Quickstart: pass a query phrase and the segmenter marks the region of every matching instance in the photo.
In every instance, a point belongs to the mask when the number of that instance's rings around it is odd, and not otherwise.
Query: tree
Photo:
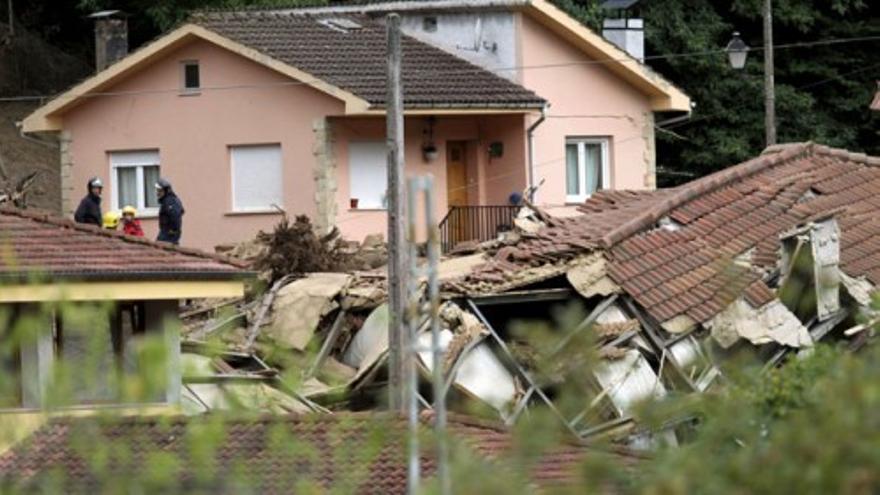
[[[763,63],[760,50],[751,52],[745,71],[730,70],[724,53],[705,54],[724,47],[733,31],[740,31],[751,47],[760,48],[761,38],[760,0],[737,0],[722,2],[703,0],[643,0],[642,14],[646,21],[647,50],[649,55],[696,54],[651,60],[651,64],[668,79],[681,86],[692,98],[696,105],[691,120],[670,127],[680,138],[658,133],[658,160],[661,167],[703,175],[753,157],[763,149]],[[878,118],[867,109],[880,68],[876,40],[806,47],[781,47],[776,50],[776,87],[779,142],[810,141],[876,154],[880,152],[880,141],[876,132]],[[822,40],[875,37],[880,36],[880,6],[860,0],[776,0],[774,4],[774,45],[781,45]]]
[[[145,24],[142,28],[157,33],[167,30],[183,20],[193,11],[205,9],[267,8],[282,8],[326,5],[328,0],[79,0],[78,6],[81,11],[90,12],[111,8],[121,10],[135,16],[139,23]]]

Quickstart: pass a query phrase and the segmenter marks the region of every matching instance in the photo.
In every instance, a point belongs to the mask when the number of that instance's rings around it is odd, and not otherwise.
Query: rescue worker
[[[122,216],[123,230],[124,234],[139,237],[143,237],[144,233],[141,226],[140,220],[136,218],[137,211],[134,207],[129,205],[124,207],[122,211]]]
[[[160,178],[155,184],[156,192],[160,205],[159,213],[158,217],[159,221],[159,233],[157,239],[159,241],[169,242],[173,244],[179,244],[182,231],[182,217],[185,212],[182,203],[173,190],[170,182],[164,178]]]
[[[81,201],[74,214],[74,218],[77,223],[90,224],[100,227],[102,226],[101,196],[103,189],[103,181],[98,177],[92,177],[87,184],[87,194]]]
[[[112,210],[103,214],[103,218],[102,225],[104,229],[113,230],[117,230],[120,220],[121,214],[117,211]]]

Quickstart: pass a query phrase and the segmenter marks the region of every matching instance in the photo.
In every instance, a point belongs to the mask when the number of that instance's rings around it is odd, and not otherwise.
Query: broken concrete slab
[[[477,253],[464,256],[452,257],[446,257],[440,261],[437,268],[438,272],[438,280],[445,281],[460,278],[470,273],[476,267],[484,263],[488,260],[488,256],[484,253]]]
[[[182,401],[185,414],[196,414],[216,410],[251,410],[279,414],[297,413],[302,414],[313,412],[311,407],[262,381],[251,381],[207,383],[188,383],[184,385],[182,393]]]
[[[567,280],[576,291],[585,298],[590,298],[598,295],[607,296],[613,293],[617,293],[621,292],[621,288],[608,277],[606,267],[606,259],[600,252],[593,255],[581,259],[567,271],[566,276]]]
[[[284,348],[304,350],[315,332],[322,317],[335,308],[336,304],[333,299],[351,282],[353,276],[343,273],[314,273],[292,282],[280,289],[273,304],[273,319],[267,334],[276,344]]]
[[[839,275],[841,283],[849,296],[858,304],[862,306],[870,306],[872,302],[872,296],[877,290],[864,276],[858,277],[850,277],[840,269]]]
[[[678,334],[683,334],[694,330],[698,324],[694,319],[687,315],[682,314],[666,321],[661,324],[661,328],[673,335]]]
[[[710,331],[711,336],[724,348],[729,348],[741,338],[745,338],[755,345],[759,345],[774,342],[783,345],[796,348],[812,346],[813,342],[807,329],[779,300],[775,300],[759,308],[753,308],[744,298],[739,298],[717,315],[704,324]]]

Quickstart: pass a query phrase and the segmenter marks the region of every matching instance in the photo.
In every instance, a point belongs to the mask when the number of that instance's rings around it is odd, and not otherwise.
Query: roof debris
[[[664,431],[649,432],[633,418],[636,403],[675,394],[703,393],[723,382],[729,349],[749,350],[773,367],[794,351],[806,349],[823,339],[859,339],[859,348],[874,331],[859,318],[878,319],[869,306],[880,280],[880,183],[880,159],[806,143],[771,147],[760,157],[673,189],[647,192],[601,191],[582,204],[578,215],[555,216],[526,205],[512,234],[450,254],[440,264],[442,365],[449,389],[448,404],[453,411],[481,410],[512,425],[533,407],[548,407],[575,437],[603,435],[638,449],[677,443],[677,429],[690,418],[672,418]],[[385,358],[388,350],[386,286],[382,270],[328,275],[316,274],[287,283],[271,303],[271,330],[258,333],[256,352],[279,347],[298,357],[279,361],[284,373],[303,371],[303,395],[329,409],[372,409],[383,400]],[[573,328],[560,329],[546,345],[535,345],[513,330],[512,321],[535,319],[555,321],[554,304],[576,304],[589,315]],[[557,386],[576,377],[591,376],[582,410],[573,411],[553,403]],[[419,362],[425,381],[433,365],[430,353],[421,352]],[[591,345],[599,364],[583,374],[592,359],[576,352]],[[430,333],[423,327],[419,340],[429,341]],[[541,368],[541,360],[551,360],[550,372]]]

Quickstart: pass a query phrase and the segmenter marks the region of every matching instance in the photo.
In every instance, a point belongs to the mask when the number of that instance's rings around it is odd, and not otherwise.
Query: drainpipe
[[[17,120],[14,124],[18,131],[20,138],[54,149],[60,149],[60,145],[50,142],[45,141],[41,139],[28,135],[23,131],[22,122]]]
[[[541,116],[527,128],[528,164],[528,197],[530,202],[534,202],[534,195],[537,188],[535,183],[536,177],[534,153],[533,134],[537,127],[541,125],[546,119],[549,107],[549,105],[545,105],[541,110]]]
[[[654,123],[654,127],[658,128],[662,128],[667,125],[675,124],[689,120],[692,116],[692,111],[688,110],[685,114],[675,117],[664,120]]]

